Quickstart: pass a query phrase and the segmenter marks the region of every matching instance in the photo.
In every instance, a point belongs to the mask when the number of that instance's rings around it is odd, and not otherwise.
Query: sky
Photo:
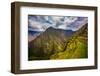
[[[33,31],[45,31],[47,28],[52,27],[56,29],[60,29],[69,30],[76,31],[81,28],[81,27],[87,23],[88,23],[88,17],[83,17],[69,16],[53,16],[47,15],[49,16],[41,15],[28,15],[28,30]]]

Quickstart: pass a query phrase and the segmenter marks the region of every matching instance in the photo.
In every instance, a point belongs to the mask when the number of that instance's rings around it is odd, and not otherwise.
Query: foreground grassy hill
[[[59,52],[54,54],[50,56],[50,59],[67,59],[80,58],[87,58],[88,54],[87,56],[87,44],[84,42],[82,41],[84,40],[79,37],[74,38],[76,37],[72,38],[66,45],[67,45],[65,50],[63,52]]]

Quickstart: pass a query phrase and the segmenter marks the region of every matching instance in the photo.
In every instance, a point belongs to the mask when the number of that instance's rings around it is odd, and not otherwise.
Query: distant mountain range
[[[76,31],[68,30],[56,29],[52,27],[50,27],[45,31],[41,33],[37,32],[29,31],[29,35],[32,34],[30,35],[34,34],[33,35],[34,39],[32,41],[32,38],[29,42],[28,47],[29,52],[28,55],[29,60],[40,60],[55,59],[64,59],[79,58],[87,58],[87,39],[88,35],[87,37],[88,33],[87,34],[88,30],[88,24],[86,24],[78,30]],[[34,37],[35,36],[36,34],[36,37]]]
[[[28,38],[29,42],[33,40],[42,33],[44,32],[42,31],[38,31],[28,30]],[[66,36],[71,36],[74,32],[75,31],[69,30],[58,29],[52,28],[54,27],[50,27],[45,31],[49,30],[51,33],[52,29],[54,32],[56,30],[65,32],[65,36],[68,35]]]

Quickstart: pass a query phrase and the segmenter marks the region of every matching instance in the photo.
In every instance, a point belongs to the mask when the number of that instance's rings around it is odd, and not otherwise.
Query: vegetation
[[[66,35],[66,31],[62,30],[55,29],[51,28],[48,29],[34,40],[33,41],[29,43],[29,51],[28,55],[29,60],[41,60],[56,59],[70,59],[83,58],[87,58],[88,56],[87,37],[87,25],[84,25],[81,29],[75,32],[70,36]]]
[[[80,58],[87,58],[88,54],[87,56],[87,44],[86,44],[80,41],[82,40],[78,38],[78,37],[76,38],[71,39],[71,41],[67,43],[67,47],[64,48],[66,48],[63,52],[59,52],[54,54],[51,56],[50,55],[50,59],[67,59]]]

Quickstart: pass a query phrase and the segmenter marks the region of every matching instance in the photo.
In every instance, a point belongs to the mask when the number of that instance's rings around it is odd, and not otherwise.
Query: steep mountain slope
[[[33,58],[35,55],[36,60],[37,58],[36,57],[45,59],[46,57],[46,59],[50,58],[50,56],[54,53],[64,51],[64,49],[63,49],[66,42],[72,35],[73,33],[73,31],[69,30],[65,31],[67,30],[55,29],[53,27],[49,27],[49,28],[35,39],[29,43],[29,56]]]
[[[63,59],[78,58],[87,58],[87,24],[85,25],[81,28],[78,31],[74,32],[70,30],[67,30],[55,29],[51,27],[49,28],[35,39],[29,43],[29,54],[28,52],[29,58],[28,56],[29,60],[39,60],[54,59]]]
[[[88,24],[87,24],[85,25],[80,29],[77,31],[76,32],[72,37],[68,40],[64,49],[65,49],[64,52],[61,52],[53,54],[50,58],[51,59],[67,59],[80,58],[87,58],[88,56],[88,49],[87,45],[88,39],[87,40],[88,34],[88,28],[87,30]]]

